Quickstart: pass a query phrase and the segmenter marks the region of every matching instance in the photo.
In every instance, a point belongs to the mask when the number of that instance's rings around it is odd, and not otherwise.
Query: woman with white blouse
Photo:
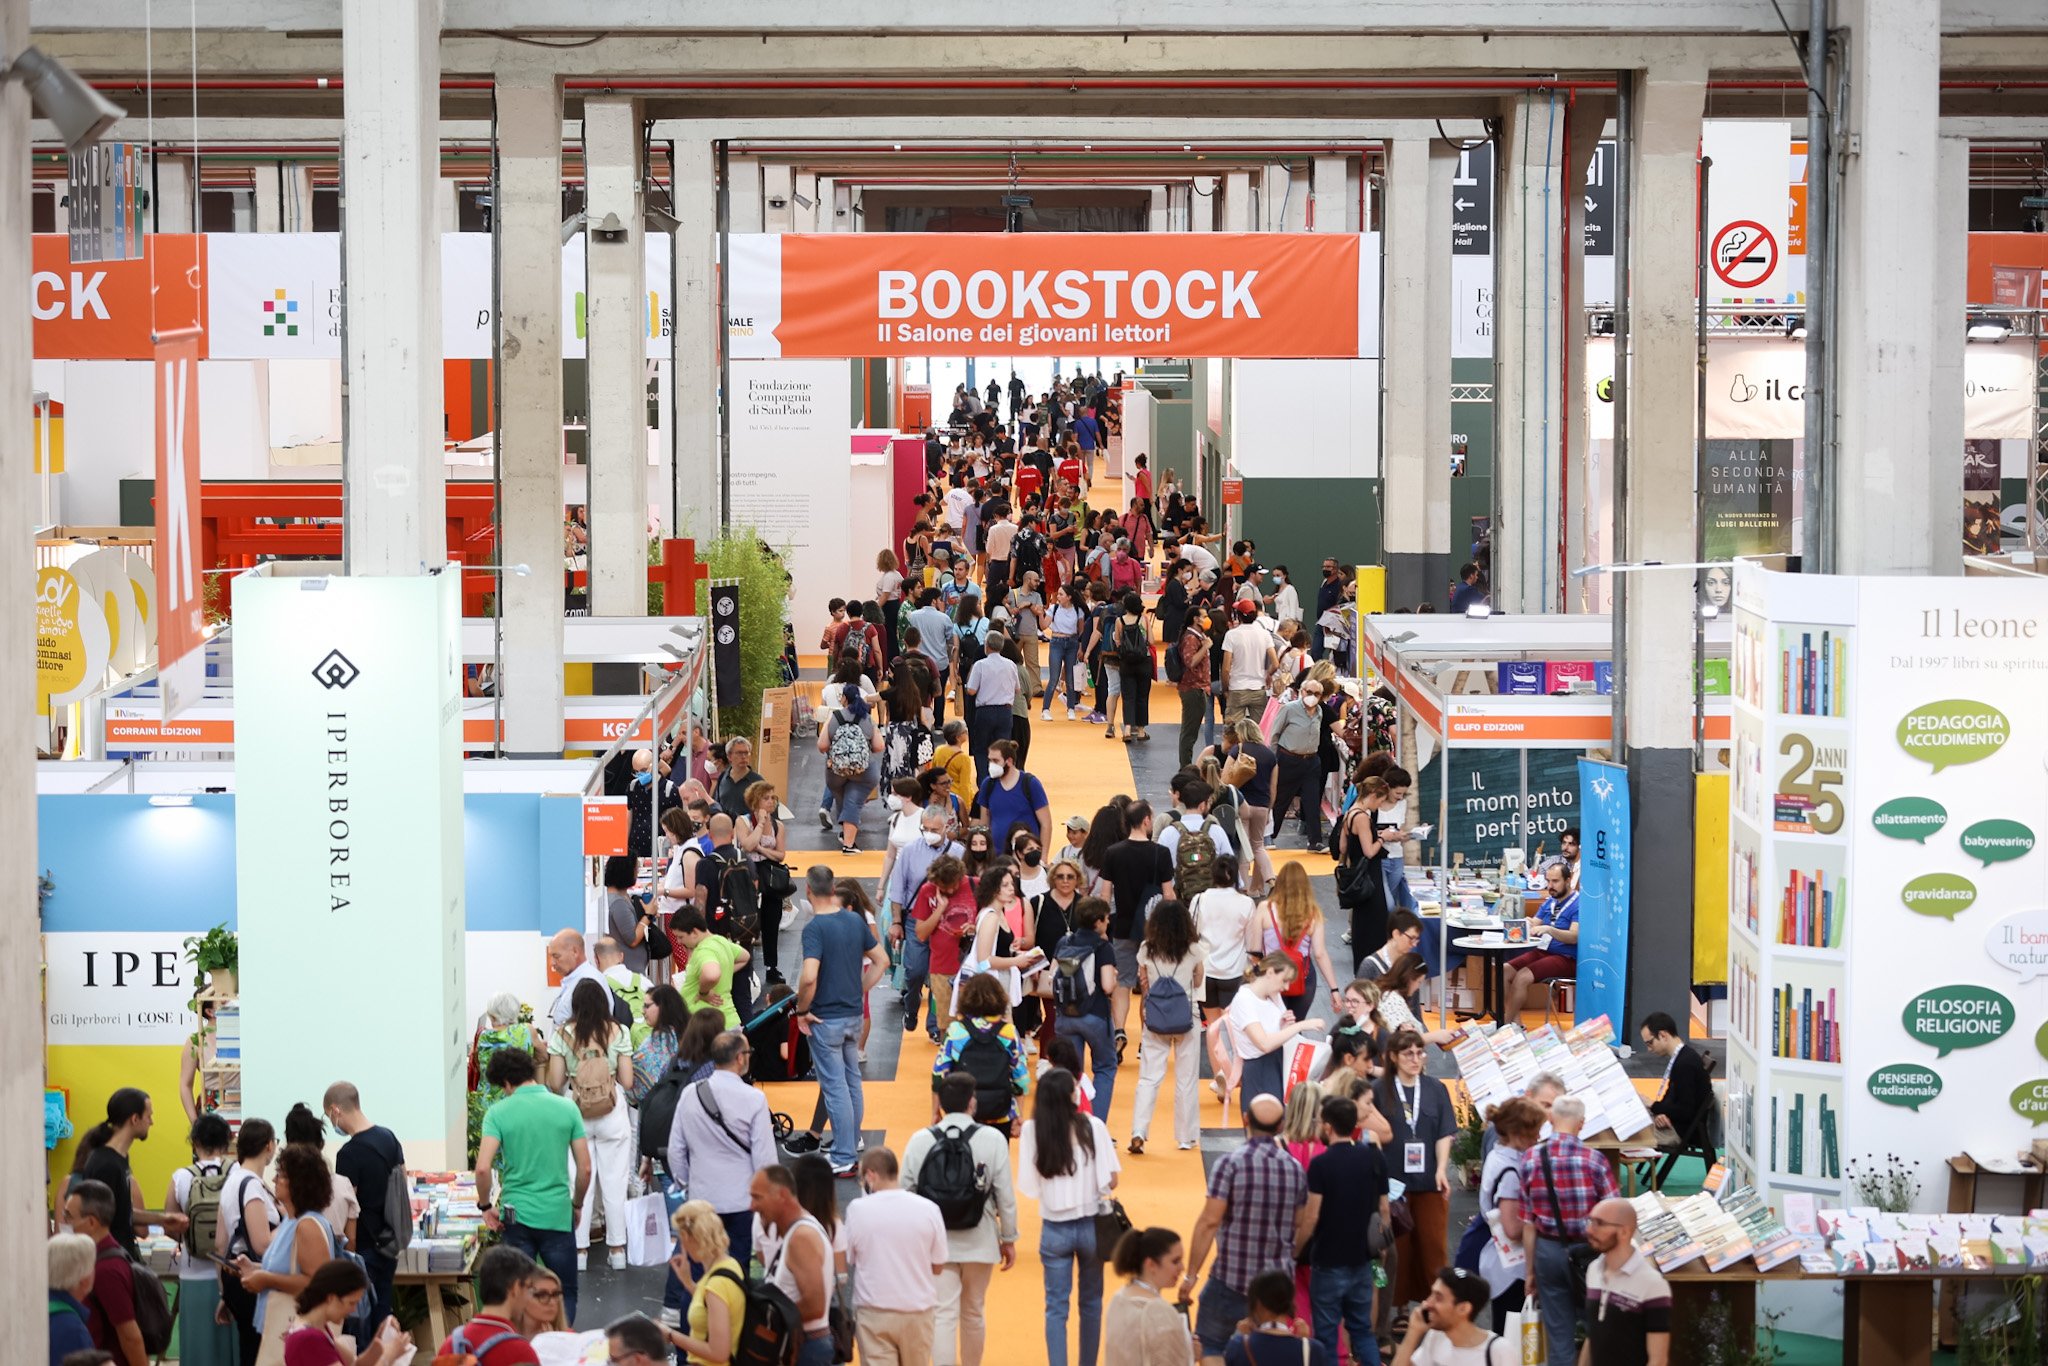
[[[1113,1139],[1099,1117],[1079,1112],[1074,1075],[1057,1067],[1040,1078],[1031,1121],[1024,1129],[1019,1154],[1018,1192],[1041,1202],[1040,1257],[1044,1275],[1046,1318],[1045,1337],[1048,1366],[1068,1366],[1067,1327],[1077,1276],[1079,1305],[1079,1366],[1097,1366],[1101,1320],[1104,1250],[1097,1250],[1095,1217],[1116,1185],[1119,1163]]]

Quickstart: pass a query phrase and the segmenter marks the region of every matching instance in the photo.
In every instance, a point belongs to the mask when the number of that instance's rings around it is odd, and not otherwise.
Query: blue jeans
[[[1372,1326],[1375,1285],[1371,1261],[1357,1266],[1312,1268],[1309,1288],[1314,1335],[1331,1363],[1339,1362],[1338,1345],[1340,1320],[1349,1339],[1352,1353],[1361,1366],[1379,1366],[1380,1358]]]
[[[828,771],[826,779],[826,795],[822,807],[836,822],[858,825],[863,809],[875,790],[875,783],[870,776],[874,771],[872,764],[867,774],[855,777],[841,777]]]
[[[928,943],[918,939],[906,916],[906,928],[902,958],[903,986],[901,996],[902,1015],[906,1032],[916,1027],[920,1003],[924,1001],[930,974],[930,948]],[[936,1003],[925,1003],[928,1031],[936,1029]]]
[[[1091,1014],[1071,1017],[1062,1014],[1056,1018],[1056,1033],[1071,1039],[1082,1056],[1084,1065],[1092,1068],[1094,1091],[1090,1112],[1106,1121],[1110,1111],[1116,1075],[1116,1061],[1111,1027],[1105,1018]]]
[[[506,1244],[526,1253],[543,1264],[559,1278],[562,1284],[564,1308],[567,1323],[573,1328],[577,1309],[578,1277],[573,1230],[536,1229],[517,1222],[508,1222],[503,1226],[502,1237]]]
[[[1043,1270],[1047,1322],[1045,1332],[1048,1366],[1067,1366],[1067,1325],[1076,1274],[1079,1282],[1079,1366],[1097,1366],[1104,1264],[1095,1247],[1095,1221],[1091,1218],[1043,1222],[1041,1231],[1040,1256]]]
[[[752,1253],[752,1239],[753,1216],[749,1209],[731,1213],[722,1213],[719,1217],[727,1233],[730,1253],[745,1275]],[[664,1308],[686,1313],[690,1301],[672,1267],[665,1267],[665,1280],[662,1301]],[[693,1261],[691,1265],[693,1281],[703,1279],[704,1268]],[[661,1180],[670,1185],[665,1175]]]
[[[863,1113],[863,1101],[859,1046],[862,1018],[857,1015],[819,1020],[810,1030],[813,1064],[832,1129],[831,1161],[835,1168],[850,1168],[856,1160],[858,1139]]]
[[[366,1250],[362,1253],[369,1285],[372,1312],[371,1323],[381,1326],[385,1318],[392,1313],[392,1285],[397,1267],[397,1261],[373,1250]]]
[[[1535,1267],[1538,1303],[1547,1346],[1547,1366],[1572,1366],[1577,1359],[1576,1334],[1579,1312],[1573,1303],[1569,1262],[1565,1244],[1539,1236],[1536,1242]]]
[[[1045,684],[1046,705],[1049,710],[1055,696],[1064,688],[1068,709],[1078,707],[1080,697],[1078,682],[1079,656],[1079,636],[1055,636],[1050,639],[1049,669]]]
[[[795,1361],[795,1366],[833,1366],[834,1360],[832,1340],[828,1334],[813,1338],[808,1338],[800,1345]]]

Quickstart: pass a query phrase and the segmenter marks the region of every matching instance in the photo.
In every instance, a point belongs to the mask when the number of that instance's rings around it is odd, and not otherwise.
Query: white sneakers
[[[1053,719],[1052,712],[1049,706],[1041,711],[1041,720],[1049,722]]]
[[[579,1273],[587,1270],[588,1256],[588,1249],[578,1249],[576,1256],[576,1266]]]
[[[622,1249],[614,1249],[608,1253],[608,1267],[613,1270],[624,1270],[627,1265],[626,1252]]]

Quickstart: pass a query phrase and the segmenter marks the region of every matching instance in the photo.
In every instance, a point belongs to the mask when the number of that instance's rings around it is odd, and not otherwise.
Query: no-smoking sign
[[[1710,263],[1716,276],[1733,290],[1755,289],[1771,278],[1778,265],[1779,249],[1777,240],[1765,226],[1752,220],[1736,220],[1725,225],[1714,237],[1710,254]]]

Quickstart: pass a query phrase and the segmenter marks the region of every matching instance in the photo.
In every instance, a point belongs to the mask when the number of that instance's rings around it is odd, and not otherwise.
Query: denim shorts
[[[1199,1295],[1195,1326],[1196,1336],[1202,1347],[1204,1356],[1222,1356],[1228,1344],[1236,1334],[1238,1323],[1248,1315],[1248,1304],[1246,1296],[1222,1284],[1212,1276],[1204,1285]]]

